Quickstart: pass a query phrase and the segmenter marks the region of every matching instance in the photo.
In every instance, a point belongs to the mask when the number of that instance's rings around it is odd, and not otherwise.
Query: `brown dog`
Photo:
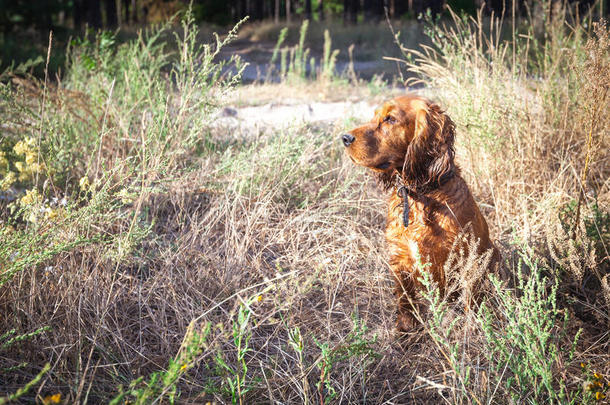
[[[389,264],[396,282],[396,293],[398,300],[397,329],[404,331],[417,324],[412,311],[419,308],[418,291],[421,287],[418,260],[426,264],[424,268],[430,273],[442,292],[446,286],[445,264],[456,240],[466,229],[479,240],[478,255],[493,249],[492,259],[488,261],[489,267],[496,266],[499,256],[489,237],[488,227],[454,160],[454,123],[438,106],[423,98],[409,95],[397,98],[384,104],[369,123],[354,129],[341,137],[347,153],[353,161],[374,171],[386,189],[392,189],[388,203],[388,216],[385,234],[390,254]],[[460,247],[463,251],[467,246],[462,242]]]

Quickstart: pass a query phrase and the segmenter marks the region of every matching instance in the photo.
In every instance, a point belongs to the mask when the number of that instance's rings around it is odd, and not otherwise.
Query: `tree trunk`
[[[484,12],[488,15],[495,14],[493,15],[497,17],[501,17],[505,11],[509,10],[511,0],[476,0],[475,3],[478,9],[479,8],[483,7]]]
[[[374,0],[364,0],[363,8],[364,16],[364,20],[366,21],[370,21],[374,19],[374,10],[373,6]]]
[[[107,28],[113,28],[117,26],[117,13],[116,0],[106,0],[105,4],[106,14],[106,22]]]
[[[254,1],[253,10],[254,18],[258,20],[259,20],[263,19],[265,14],[264,15],[266,1],[264,0]]]
[[[275,0],[275,1],[274,20],[276,24],[279,24],[280,16],[280,0]]]
[[[137,5],[136,0],[131,0],[131,20],[133,23],[137,23],[138,21]]]
[[[387,0],[377,0],[375,3],[375,15],[377,15],[379,20],[384,19],[385,15],[385,10],[387,6]]]
[[[102,26],[101,14],[101,10],[99,1],[95,0],[85,0],[87,15],[87,21],[90,26],[94,28],[101,28]]]
[[[122,20],[127,26],[130,22],[130,0],[121,0],[124,11],[124,16]]]
[[[383,18],[384,10],[384,0],[364,0],[363,8],[365,21],[378,21]]]
[[[343,14],[343,19],[344,25],[347,25],[351,20],[351,0],[344,0],[343,3],[344,7]]]
[[[82,26],[84,19],[83,7],[82,0],[74,0],[73,5],[73,17],[74,29],[79,30]]]
[[[311,0],[305,0],[305,14],[307,19],[311,21],[312,17],[312,5]]]
[[[395,2],[394,0],[393,11],[393,15],[395,18],[399,18],[404,14],[408,12],[411,6],[412,2],[416,2],[419,0],[414,0],[404,1],[396,0]],[[420,0],[425,3],[427,2],[424,0]]]
[[[286,19],[287,23],[290,23],[291,21],[291,0],[285,0],[286,6]]]

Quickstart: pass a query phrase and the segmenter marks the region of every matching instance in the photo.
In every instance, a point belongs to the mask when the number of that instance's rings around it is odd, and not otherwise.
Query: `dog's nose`
[[[355,138],[353,135],[349,134],[343,134],[341,137],[343,144],[347,147],[353,143],[355,139]]]

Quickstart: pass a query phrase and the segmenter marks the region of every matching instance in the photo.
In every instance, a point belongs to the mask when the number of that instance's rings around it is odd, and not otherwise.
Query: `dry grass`
[[[183,43],[186,56],[169,71],[164,63],[154,64],[163,53],[143,43],[119,50],[132,58],[118,58],[99,43],[85,53],[98,64],[90,70],[82,53],[77,53],[70,74],[55,87],[37,83],[3,86],[1,113],[7,117],[1,146],[12,168],[25,158],[10,151],[27,132],[37,134],[37,149],[30,151],[44,161],[46,170],[14,184],[12,191],[37,188],[45,198],[66,197],[67,206],[43,200],[9,208],[6,199],[0,205],[7,220],[0,222],[0,268],[4,277],[0,289],[0,334],[15,329],[17,336],[50,327],[18,342],[0,341],[0,366],[5,371],[0,379],[0,392],[10,394],[34,378],[47,362],[51,368],[21,399],[37,401],[59,392],[66,403],[105,402],[122,392],[130,399],[144,403],[168,402],[179,392],[178,402],[387,403],[420,403],[595,402],[595,392],[585,386],[609,379],[608,203],[608,109],[607,28],[599,26],[589,38],[583,27],[570,31],[559,25],[545,54],[554,63],[531,65],[532,46],[515,50],[521,66],[534,66],[530,72],[513,66],[510,49],[483,43],[475,22],[467,22],[452,36],[446,32],[437,53],[421,54],[413,67],[447,108],[458,127],[458,161],[499,242],[512,280],[506,286],[489,282],[485,308],[463,314],[459,305],[440,300],[432,286],[426,295],[433,304],[420,329],[400,338],[394,332],[394,306],[382,232],[385,212],[384,198],[368,175],[345,159],[337,137],[350,123],[350,116],[331,122],[254,132],[248,127],[226,130],[209,122],[221,104],[256,104],[295,92],[325,99],[338,93],[375,100],[380,96],[358,87],[322,87],[317,83],[295,89],[284,84],[240,87],[232,94],[208,61],[209,74],[196,76],[203,55]],[[469,257],[453,262],[457,274],[476,274],[481,258]],[[585,189],[576,231],[572,236],[581,183]],[[587,42],[583,53],[575,45]],[[90,185],[78,182],[85,175]]]

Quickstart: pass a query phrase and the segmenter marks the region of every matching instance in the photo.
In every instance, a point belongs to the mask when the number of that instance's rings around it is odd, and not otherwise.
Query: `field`
[[[396,26],[396,38],[385,24],[359,27],[372,37],[348,51],[354,28],[296,25],[286,32],[274,25],[242,25],[217,37],[197,28],[187,14],[180,26],[158,27],[123,42],[108,32],[73,41],[64,54],[68,63],[60,76],[35,79],[22,65],[0,75],[0,404],[12,401],[30,403],[465,403],[604,403],[610,395],[610,166],[610,33],[606,23],[574,18],[569,9],[556,8],[550,20],[535,13],[512,23],[478,15]],[[338,135],[370,118],[379,102],[405,92],[404,84],[440,103],[457,124],[457,160],[503,256],[503,275],[491,275],[481,306],[465,312],[460,304],[446,301],[431,283],[423,294],[431,306],[420,327],[401,337],[394,329],[395,309],[384,241],[385,195],[371,176],[346,158]],[[454,261],[448,269],[464,285],[481,270],[481,258],[467,257]]]

